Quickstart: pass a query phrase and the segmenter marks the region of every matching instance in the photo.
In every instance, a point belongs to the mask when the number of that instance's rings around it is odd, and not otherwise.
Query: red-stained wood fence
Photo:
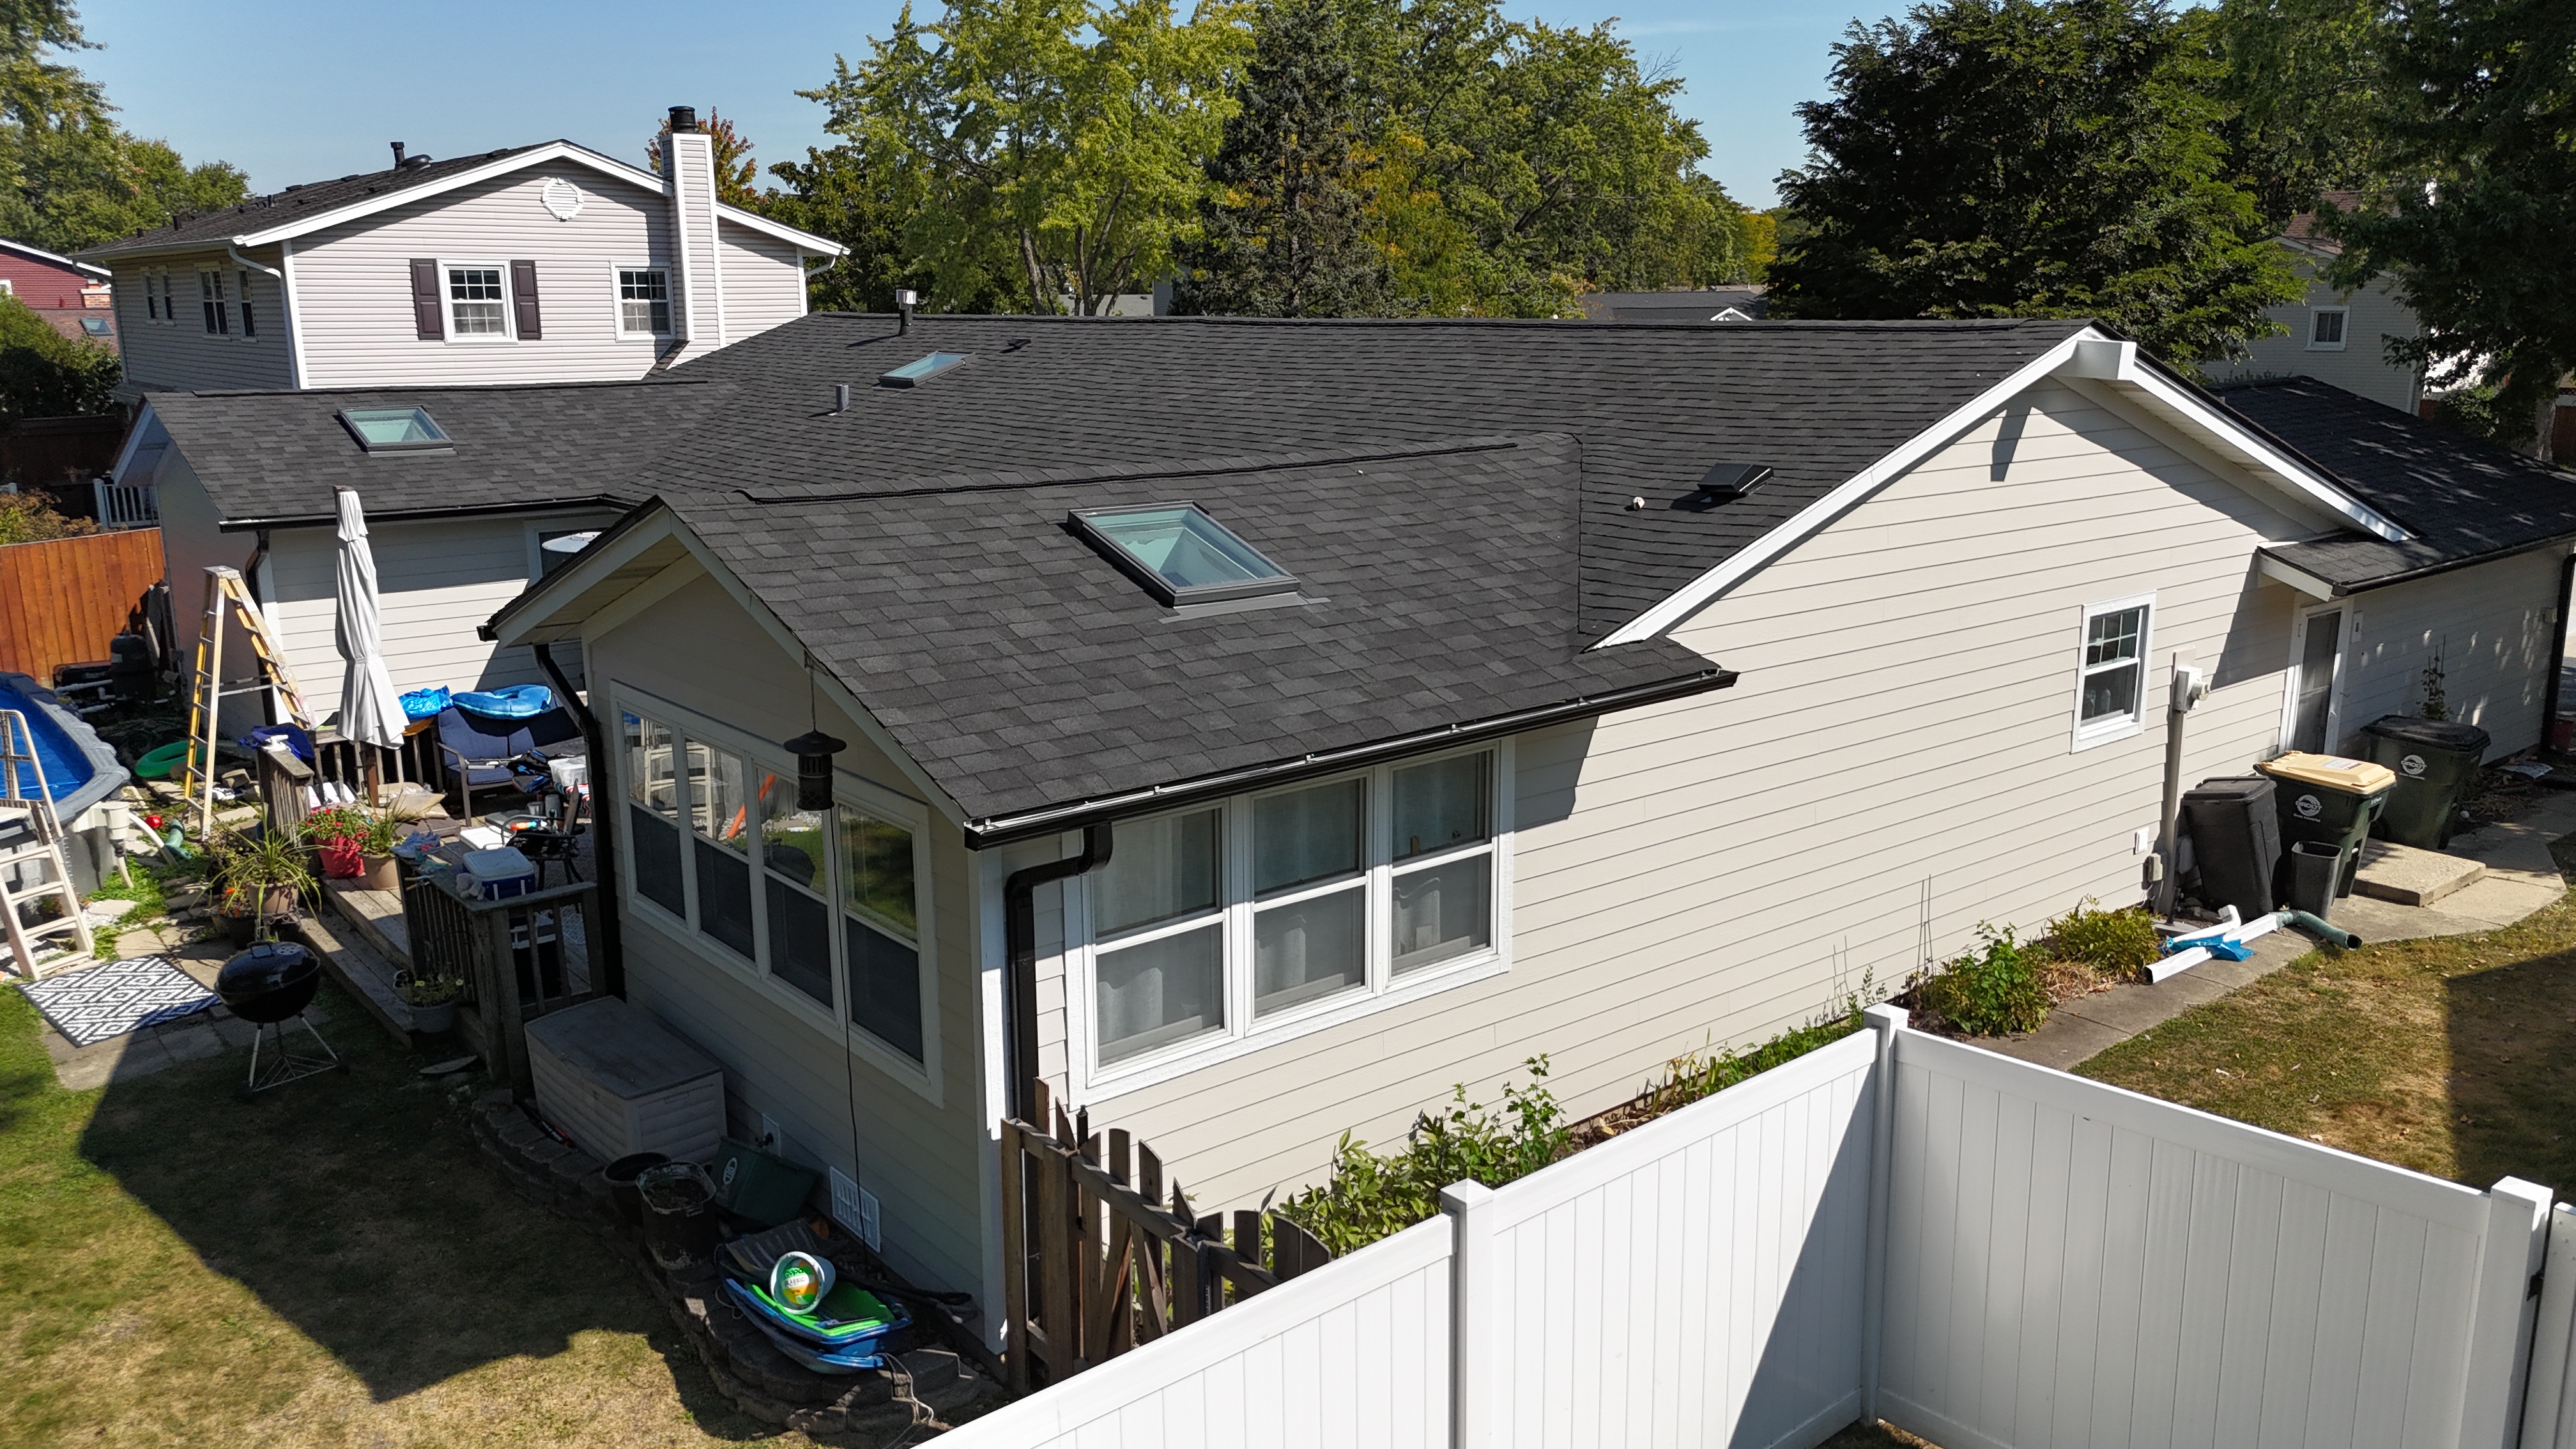
[[[0,671],[22,672],[48,684],[57,665],[107,660],[113,638],[124,629],[146,593],[166,571],[159,529],[138,529],[41,542],[0,546]]]

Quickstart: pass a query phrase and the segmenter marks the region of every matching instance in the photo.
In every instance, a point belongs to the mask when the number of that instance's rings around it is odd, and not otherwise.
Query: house
[[[72,259],[20,242],[0,239],[0,291],[16,297],[66,337],[93,342],[115,351],[118,341],[113,319],[111,274],[106,268]]]
[[[2420,369],[2389,362],[2384,347],[2389,340],[2411,338],[2421,331],[2416,315],[2398,292],[2393,278],[2383,275],[2351,291],[2336,290],[2323,279],[2327,269],[2342,250],[2340,243],[2315,232],[2315,212],[2296,215],[2278,240],[2307,289],[2301,301],[2267,309],[2266,316],[2283,331],[2251,342],[2248,358],[2214,360],[2203,365],[2204,373],[2217,383],[2281,377],[2311,377],[2409,414],[2416,412],[2424,395]],[[2324,199],[2347,211],[2362,203],[2359,192],[2329,192]]]
[[[321,716],[335,708],[341,664],[330,617],[336,549],[329,481],[356,487],[376,521],[372,541],[384,596],[387,662],[397,688],[542,682],[524,651],[492,651],[470,628],[544,569],[543,539],[605,525],[632,499],[589,480],[567,489],[552,467],[563,429],[521,439],[510,459],[467,441],[433,487],[411,494],[408,443],[366,444],[350,423],[330,422],[329,456],[242,454],[216,432],[172,430],[172,418],[204,416],[198,397],[258,390],[270,400],[239,405],[256,417],[364,415],[385,386],[433,386],[431,418],[481,418],[495,405],[517,418],[560,420],[565,409],[628,420],[607,446],[633,466],[623,441],[686,416],[637,421],[594,384],[631,382],[805,315],[807,261],[839,255],[839,245],[716,201],[710,140],[686,107],[674,108],[670,176],[658,176],[563,141],[443,161],[395,150],[393,168],[275,193],[83,253],[119,277],[128,389],[140,402],[110,477],[159,516],[184,627],[194,626],[206,564],[243,567],[265,609],[278,615],[291,668]],[[478,489],[446,486],[477,465],[491,470]],[[478,388],[515,389],[506,405],[474,400]],[[257,705],[247,696],[232,703],[236,719]]]
[[[881,1202],[885,1253],[907,1274],[1000,1297],[995,1118],[1027,1103],[1029,1078],[1154,1142],[1202,1208],[1247,1205],[1321,1177],[1340,1134],[1384,1143],[1460,1082],[1481,1102],[1543,1052],[1557,1096],[1577,1114],[1620,1100],[1676,1052],[1759,1038],[1963,949],[1983,921],[2033,926],[2083,900],[2139,900],[2162,800],[2170,667],[2196,663],[2213,682],[2182,743],[2183,779],[2236,773],[2298,740],[2322,676],[2328,738],[2399,700],[2428,640],[2443,642],[2451,704],[2512,752],[2536,741],[2574,517],[2540,510],[2532,477],[2392,412],[2310,383],[2211,396],[2082,322],[1626,324],[989,318],[806,317],[590,409],[489,390],[492,414],[442,418],[455,450],[400,464],[465,490],[512,486],[490,460],[545,435],[561,487],[652,498],[490,620],[493,641],[581,662],[610,755],[592,772],[617,849],[628,996],[725,1063],[732,1112]],[[331,417],[264,399],[199,398],[172,428],[252,452],[346,459]],[[1168,396],[1188,379],[1187,417],[1139,430],[1135,399]],[[830,810],[794,803],[805,763],[833,781]]]

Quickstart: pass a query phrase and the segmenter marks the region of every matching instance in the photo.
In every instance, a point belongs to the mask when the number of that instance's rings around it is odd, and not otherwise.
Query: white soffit
[[[2323,475],[2139,359],[2134,343],[2111,338],[2089,327],[2056,345],[1710,570],[1613,631],[1592,648],[1638,642],[1662,634],[1867,499],[1899,475],[1984,420],[2022,392],[2053,375],[2094,380],[2207,440],[2219,453],[2357,529],[2390,542],[2409,539],[2407,531]]]
[[[2309,573],[2268,554],[2258,554],[2258,568],[2261,576],[2286,585],[2300,593],[2319,600],[2329,600],[2335,595],[2332,586]]]

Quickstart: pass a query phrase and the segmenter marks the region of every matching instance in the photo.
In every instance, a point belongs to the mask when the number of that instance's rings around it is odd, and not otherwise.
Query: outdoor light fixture
[[[795,755],[798,769],[797,807],[801,810],[823,810],[834,806],[833,786],[834,756],[846,746],[846,742],[823,733],[817,729],[784,742],[784,747]]]

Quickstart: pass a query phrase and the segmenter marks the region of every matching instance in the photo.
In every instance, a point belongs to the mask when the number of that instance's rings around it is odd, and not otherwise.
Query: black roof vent
[[[1693,502],[1719,502],[1732,501],[1748,495],[1772,476],[1774,469],[1767,465],[1731,462],[1721,462],[1709,468],[1697,486]]]

